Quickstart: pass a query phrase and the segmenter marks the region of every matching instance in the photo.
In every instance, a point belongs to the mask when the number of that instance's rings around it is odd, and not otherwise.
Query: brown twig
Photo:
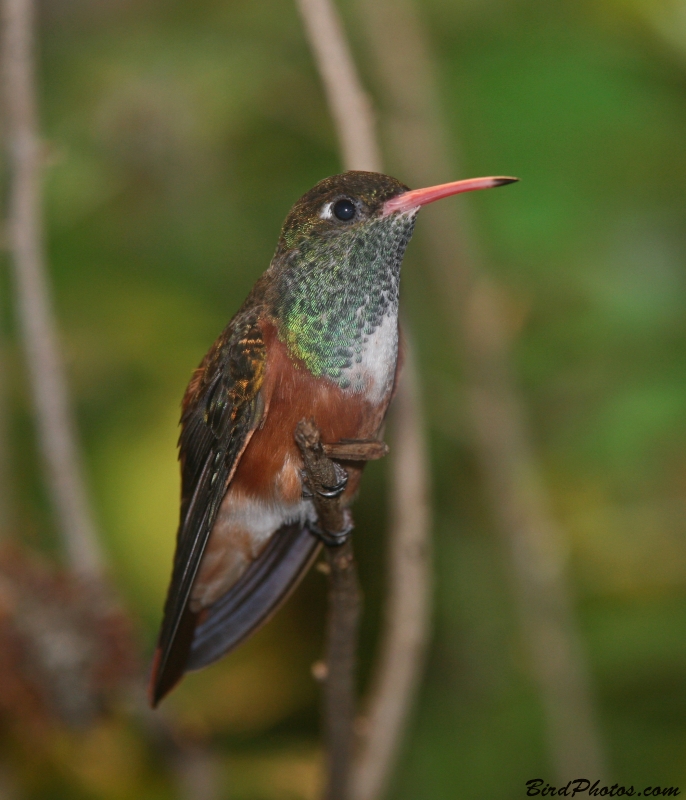
[[[64,625],[60,641],[65,640],[65,631],[73,640],[90,613],[100,627],[114,623],[121,614],[115,595],[106,579],[103,558],[89,508],[79,460],[64,371],[52,309],[44,251],[41,206],[41,146],[38,133],[34,68],[34,0],[2,0],[2,60],[9,164],[12,176],[9,198],[9,236],[17,290],[18,312],[37,420],[39,444],[45,461],[47,481],[53,500],[70,570],[78,581],[77,601],[88,605],[88,613],[79,613],[75,625]],[[151,725],[166,742],[170,765],[177,773],[181,796],[194,800],[216,797],[219,790],[214,778],[211,754],[198,743],[192,743],[176,731],[173,722],[157,713]],[[22,613],[20,630],[35,644],[52,643],[41,633],[46,624],[46,613]],[[141,677],[127,693],[135,714],[150,718]],[[76,683],[75,692],[80,703],[90,700],[78,670],[66,665],[61,675],[67,683]],[[49,682],[56,691],[55,659],[45,647],[41,659],[49,662]],[[95,637],[84,637],[84,648],[96,647]],[[65,615],[68,610],[52,603],[51,612]],[[74,646],[65,655],[77,658]]]
[[[353,752],[353,729],[356,706],[357,631],[361,605],[361,598],[351,537],[342,546],[325,546],[326,559],[330,570],[328,599],[329,607],[326,634],[326,646],[325,705],[324,712],[327,753],[327,783],[324,796],[326,800],[347,800],[350,796],[351,767]]]
[[[70,412],[66,382],[53,315],[45,261],[41,215],[41,144],[38,138],[34,65],[33,0],[2,0],[2,63],[4,78],[8,159],[12,176],[9,199],[9,234],[17,290],[18,312],[37,420],[39,442],[46,468],[47,481],[57,515],[68,559],[73,571],[86,579],[99,582],[103,572],[103,560],[87,500],[76,444],[76,437]]]
[[[382,796],[395,764],[405,726],[413,704],[424,664],[430,630],[431,600],[431,512],[429,496],[427,444],[421,424],[422,417],[414,353],[410,342],[406,341],[404,363],[400,386],[393,404],[392,429],[395,433],[391,467],[390,528],[392,532],[388,547],[388,598],[385,610],[382,640],[360,731],[359,746],[353,777],[352,800],[370,800]]]
[[[327,782],[324,797],[328,800],[348,800],[350,793],[350,777],[353,746],[353,726],[356,705],[355,678],[358,621],[360,610],[360,593],[351,537],[347,536],[340,545],[328,544],[337,537],[349,533],[351,525],[349,513],[341,505],[340,496],[328,496],[332,487],[341,482],[341,470],[325,455],[318,430],[312,421],[302,420],[296,428],[295,438],[302,454],[307,480],[317,514],[318,524],[325,536],[325,546],[329,577],[329,610],[326,635],[324,720],[327,751]]]
[[[340,494],[332,495],[331,490],[339,484],[343,478],[343,473],[325,453],[318,428],[312,420],[301,420],[296,428],[295,439],[301,452],[312,498],[317,512],[319,525],[323,533],[333,537],[342,536],[346,527],[346,512],[340,502]]]
[[[129,705],[129,713],[139,724],[152,748],[167,765],[170,772],[175,778],[176,792],[179,800],[218,800],[222,797],[221,772],[216,754],[205,740],[180,729],[167,709],[152,709],[148,703],[146,681],[140,676],[129,687],[127,698]]]
[[[324,454],[333,459],[347,461],[364,461],[377,460],[387,455],[389,451],[388,445],[381,441],[358,441],[352,442],[343,441],[333,444],[322,444]]]
[[[416,553],[429,553],[431,537],[430,516],[427,502],[430,481],[426,450],[426,435],[422,422],[416,375],[411,360],[400,383],[394,403],[405,410],[396,416],[394,441],[396,450],[391,477],[391,517],[393,521],[388,537],[389,590],[380,653],[373,671],[373,689],[366,705],[364,733],[360,738],[352,785],[353,797],[358,798],[361,792],[378,792],[386,783],[396,757],[424,660],[430,625],[430,566],[428,558],[416,560]],[[332,0],[297,0],[319,69],[329,106],[337,127],[345,168],[381,171],[382,166],[371,104],[358,76],[341,23]],[[414,546],[404,546],[410,537]]]
[[[447,202],[427,211],[424,225],[434,276],[464,364],[473,443],[497,526],[510,553],[509,561],[522,624],[529,644],[530,661],[547,719],[548,739],[559,779],[564,782],[578,774],[602,775],[604,758],[595,720],[585,660],[576,624],[566,570],[564,537],[550,514],[548,498],[533,449],[522,398],[512,372],[509,335],[502,323],[504,315],[494,283],[483,276],[476,240],[471,236],[463,202],[459,219]],[[433,66],[420,19],[411,0],[358,0],[372,54],[390,107],[389,132],[403,175],[416,186],[444,182],[454,171],[454,159],[448,157],[447,136],[440,114]],[[455,135],[449,136],[454,148]]]
[[[8,404],[7,399],[7,383],[5,352],[5,340],[0,329],[0,541],[8,537],[14,521],[13,516],[14,511],[11,496],[10,486]]]
[[[326,91],[329,108],[334,121],[344,163],[347,169],[380,171],[381,160],[374,128],[371,104],[358,76],[337,11],[331,0],[296,0],[308,36],[308,40]]]
[[[396,472],[394,506],[399,512],[394,528],[397,534],[392,541],[392,591],[387,616],[387,628],[378,677],[380,684],[372,710],[372,729],[380,734],[367,749],[386,763],[393,755],[412,694],[407,688],[415,684],[424,647],[423,633],[426,629],[427,604],[416,605],[414,593],[405,591],[408,584],[424,587],[428,562],[423,534],[427,505],[423,480],[424,462],[415,455],[423,452],[413,397],[405,391],[396,410],[396,421],[406,433],[400,442],[400,456],[395,467]],[[355,680],[357,629],[360,607],[360,595],[351,540],[348,536],[342,545],[328,544],[326,550],[329,578],[329,614],[327,624],[325,719],[327,747],[328,778],[325,796],[328,800],[344,800],[356,794],[351,782],[352,737],[355,708]],[[331,541],[350,530],[350,516],[341,505],[340,496],[331,497],[330,488],[341,481],[341,471],[328,456],[364,461],[381,457],[389,450],[383,442],[373,441],[342,442],[322,446],[319,432],[313,422],[301,420],[294,435],[302,454],[308,483],[322,532]],[[409,376],[414,377],[413,364],[410,357]]]

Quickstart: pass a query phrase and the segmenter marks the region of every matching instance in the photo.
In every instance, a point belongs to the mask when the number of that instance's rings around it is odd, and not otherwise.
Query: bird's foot
[[[349,538],[354,528],[353,517],[349,509],[344,509],[343,513],[344,517],[344,524],[342,530],[335,533],[322,530],[316,522],[308,522],[308,528],[311,533],[322,541],[327,546],[337,547],[345,543]]]
[[[330,499],[334,499],[343,493],[347,485],[348,479],[348,475],[345,469],[335,462],[332,462],[335,472],[336,482],[333,486],[324,485],[316,492],[319,496]],[[313,493],[308,480],[306,470],[301,470],[302,490],[302,495],[305,499],[309,499],[313,497]]]
[[[333,463],[336,481],[332,486],[323,485],[319,493],[323,497],[329,498],[331,499],[340,496],[344,491],[348,482],[348,475],[346,471],[342,466],[335,462],[331,462]]]

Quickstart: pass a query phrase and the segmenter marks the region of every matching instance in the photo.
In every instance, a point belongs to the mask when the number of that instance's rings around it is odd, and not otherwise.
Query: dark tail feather
[[[158,646],[154,656],[149,686],[149,702],[154,709],[160,701],[178,682],[186,671],[186,665],[199,615],[192,612],[186,607],[181,618],[173,644],[163,669],[159,671],[162,649]]]
[[[297,586],[316,557],[319,550],[319,541],[305,528],[298,523],[280,529],[271,537],[265,549],[236,584],[203,614],[203,618],[195,628],[185,671],[197,670],[217,660],[234,648],[270,619]]]
[[[217,660],[239,644],[269,620],[296,587],[316,557],[319,550],[319,541],[305,528],[295,524],[280,529],[272,535],[265,549],[234,586],[212,606],[198,613],[192,613],[187,606],[182,615],[168,658],[160,672],[161,649],[156,649],[149,688],[151,706],[155,707],[178,682],[187,671],[199,669]]]

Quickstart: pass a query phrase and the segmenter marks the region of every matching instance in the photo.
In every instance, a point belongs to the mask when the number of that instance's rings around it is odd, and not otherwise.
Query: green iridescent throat
[[[304,240],[297,249],[291,253],[279,276],[277,317],[280,321],[279,337],[285,341],[292,356],[301,360],[312,374],[331,378],[344,388],[350,384],[346,372],[361,362],[367,341],[387,316],[397,317],[400,269],[403,256],[412,234],[415,220],[415,214],[401,214],[383,218],[377,218],[331,235],[313,235]]]

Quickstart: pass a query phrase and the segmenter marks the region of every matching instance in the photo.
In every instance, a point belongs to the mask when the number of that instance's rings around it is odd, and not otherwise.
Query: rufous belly
[[[240,577],[262,550],[273,533],[286,523],[314,518],[313,505],[302,497],[302,458],[294,439],[295,426],[303,418],[314,419],[324,442],[337,442],[343,439],[368,439],[376,437],[383,422],[391,392],[380,402],[368,402],[364,393],[345,390],[327,378],[313,376],[303,365],[290,359],[284,346],[270,330],[265,335],[268,346],[267,366],[262,390],[265,409],[262,424],[254,431],[237,467],[221,506],[191,593],[191,610],[198,611],[217,601]],[[345,464],[349,478],[343,498],[344,503],[350,502],[357,491],[363,464]]]

